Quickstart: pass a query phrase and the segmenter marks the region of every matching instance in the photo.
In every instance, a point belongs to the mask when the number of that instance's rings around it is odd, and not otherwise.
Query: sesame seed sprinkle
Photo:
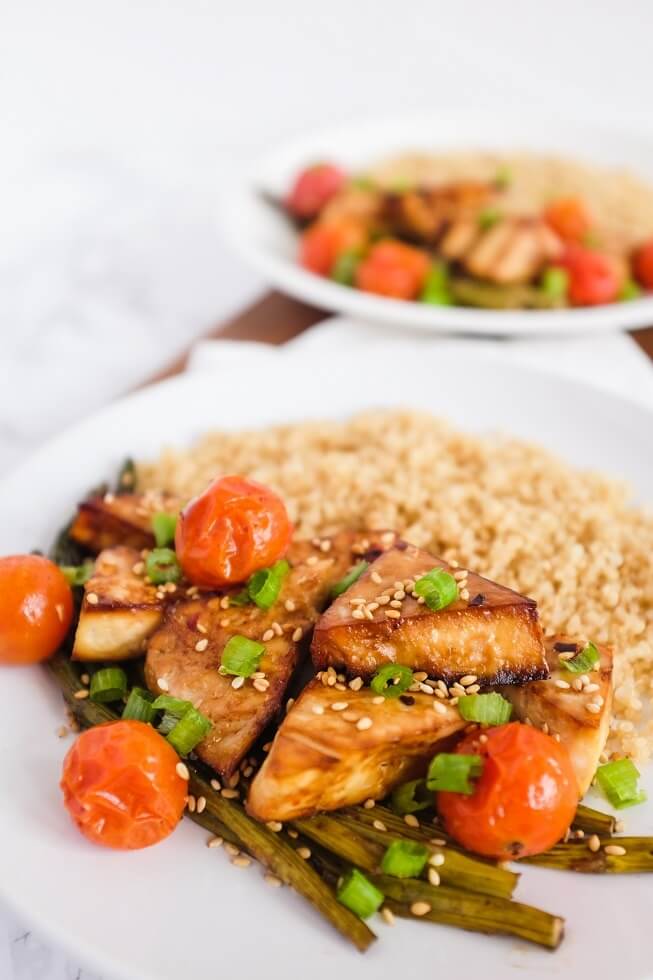
[[[386,832],[387,828],[385,824],[380,820],[376,819],[372,823],[373,828],[381,832]]]
[[[364,716],[357,721],[356,726],[359,731],[363,731],[367,730],[372,727],[373,723],[372,719],[366,716]]]
[[[269,886],[274,887],[279,887],[282,885],[282,881],[274,875],[267,872],[264,876],[264,880]]]
[[[440,885],[440,876],[438,872],[434,867],[430,867],[428,871],[428,879],[430,884],[436,887]]]
[[[384,703],[386,699],[382,695],[378,695],[372,698],[372,704],[377,705],[383,704]]]
[[[348,706],[348,702],[344,701],[339,701],[331,703],[331,709],[334,711],[341,711],[346,710]]]
[[[414,828],[419,828],[420,824],[418,819],[414,815],[409,813],[405,815],[403,819],[407,826]]]
[[[159,689],[165,692],[169,692],[169,687],[168,683],[165,678],[157,678],[157,685]]]
[[[363,679],[360,677],[356,677],[350,681],[348,685],[352,691],[357,691],[361,689],[363,685]]]
[[[363,803],[363,807],[366,809],[373,809],[375,806],[375,800],[371,798],[369,798]]]
[[[78,700],[83,700],[89,697],[89,691],[85,689],[80,689],[74,693],[74,698]]]
[[[320,704],[314,704],[312,707],[312,712],[317,715],[323,715],[324,713],[324,707]]]
[[[599,837],[595,833],[588,838],[587,845],[590,851],[594,853],[598,852],[601,846]]]
[[[386,906],[382,908],[381,913],[383,919],[386,924],[390,926],[394,926],[396,922],[394,914],[390,908]]]
[[[273,639],[274,635],[274,631],[270,628],[263,633],[262,638],[262,642],[267,642]]]
[[[228,788],[223,788],[221,791],[221,796],[226,799],[236,799],[240,796],[236,789]]]
[[[302,847],[297,848],[297,854],[305,860],[310,859],[311,855],[311,849],[305,846],[300,846]]]
[[[207,847],[211,849],[218,848],[222,846],[224,842],[223,838],[219,836],[215,836],[210,838],[207,842]]]
[[[196,809],[198,814],[201,814],[205,810],[207,802],[205,796],[199,796],[197,799],[197,804]]]
[[[236,690],[240,689],[245,684],[245,678],[242,676],[235,676],[231,682],[232,688]]]
[[[376,584],[381,584],[382,582],[382,578],[380,574],[375,570],[371,573],[370,577],[372,581]]]
[[[190,776],[187,766],[181,761],[176,764],[176,772],[179,777],[185,780],[189,780]]]
[[[90,592],[86,594],[86,599],[89,604],[94,605],[98,604],[99,599],[96,593]]]
[[[291,637],[293,642],[299,642],[302,637],[302,628],[298,626],[293,632]]]
[[[266,821],[266,826],[271,832],[277,833],[281,831],[283,827],[282,823],[278,821]]]
[[[209,642],[207,638],[200,639],[195,645],[195,650],[198,652],[202,652],[206,650]]]
[[[410,910],[413,915],[419,917],[423,916],[430,912],[432,907],[428,902],[422,901],[416,901],[410,905]]]
[[[213,778],[210,782],[211,787],[217,792],[219,792],[221,788],[221,784],[220,783],[217,779]]]
[[[610,856],[623,856],[627,854],[626,848],[620,845],[610,844],[604,847],[605,853]]]

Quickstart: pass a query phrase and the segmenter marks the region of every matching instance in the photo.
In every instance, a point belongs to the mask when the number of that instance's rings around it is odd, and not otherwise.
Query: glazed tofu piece
[[[580,796],[586,792],[593,778],[609,733],[613,687],[612,679],[613,657],[611,647],[595,644],[600,655],[600,660],[595,669],[585,675],[575,674],[564,668],[561,659],[580,651],[584,645],[567,636],[546,637],[546,656],[551,675],[549,679],[518,686],[503,687],[500,692],[513,704],[514,717],[522,722],[527,721],[556,737],[569,751],[578,781]]]
[[[435,568],[461,573],[444,562],[415,547],[401,542],[378,558],[358,581],[329,607],[316,625],[311,650],[317,670],[330,666],[367,680],[385,663],[399,663],[450,683],[466,675],[475,675],[479,684],[515,684],[549,675],[535,601],[471,572],[467,572],[466,599],[460,598],[444,609],[433,611],[411,594],[413,582]]]
[[[402,782],[422,775],[435,752],[466,725],[456,708],[429,695],[418,693],[382,700],[369,688],[343,692],[323,685],[319,678],[309,683],[280,726],[271,748],[250,789],[246,805],[248,812],[256,819],[285,821],[360,803],[368,798],[381,799]]]
[[[97,554],[105,549],[120,545],[138,549],[152,548],[155,544],[152,529],[152,517],[159,512],[178,514],[182,504],[179,498],[162,492],[148,491],[142,494],[107,494],[90,498],[79,505],[77,515],[69,531],[70,537],[90,551]]]
[[[86,584],[72,654],[73,659],[87,661],[125,660],[143,654],[147,639],[161,623],[165,606],[174,597],[170,591],[163,592],[144,578],[144,564],[140,552],[128,547],[120,546],[102,551],[96,559],[94,573]]]
[[[312,628],[334,585],[364,555],[374,558],[382,548],[393,544],[397,536],[389,532],[376,536],[343,532],[333,538],[293,543],[287,557],[292,568],[285,579],[278,601],[269,611],[253,605],[241,606],[229,605],[229,596],[203,593],[178,603],[170,609],[162,626],[149,641],[145,669],[147,686],[154,692],[168,691],[173,696],[191,701],[213,724],[212,730],[195,751],[200,758],[224,777],[229,777],[261,733],[279,710],[288,684],[303,654],[302,640]],[[266,647],[256,676],[245,681],[220,673],[224,646],[236,634],[262,643]]]

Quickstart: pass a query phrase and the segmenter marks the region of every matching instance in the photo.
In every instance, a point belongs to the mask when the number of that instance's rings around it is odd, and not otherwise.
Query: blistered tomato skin
[[[648,290],[653,290],[653,240],[652,240],[641,245],[635,252],[633,258],[633,270],[636,281],[643,287]]]
[[[269,488],[238,476],[227,476],[214,482],[182,511],[177,525],[175,541],[177,556],[186,577],[194,584],[208,588],[219,588],[245,582],[253,572],[270,566],[284,556],[290,544],[293,529],[282,500]]]
[[[180,759],[172,746],[150,726],[142,722],[124,720],[91,728],[80,735],[65,757],[61,782],[65,806],[82,834],[93,843],[116,849],[141,849],[157,843],[172,833],[182,816],[187,796],[187,780],[179,775],[176,768]]]
[[[297,177],[286,201],[286,205],[289,211],[296,217],[303,220],[309,220],[316,217],[329,200],[342,188],[347,178],[345,173],[338,167],[332,164],[322,163],[310,167],[301,172]]]
[[[464,847],[483,856],[503,860],[510,860],[540,853],[547,850],[561,839],[572,822],[578,802],[577,783],[568,751],[550,736],[530,726],[515,722],[467,735],[455,748],[458,753],[480,755],[484,761],[483,771],[476,784],[473,795],[444,792],[437,794],[437,806],[447,832]]]
[[[36,555],[21,555],[0,558],[0,664],[25,665],[39,662],[53,655],[65,639],[72,620],[73,603],[71,590],[58,566],[44,557]]]

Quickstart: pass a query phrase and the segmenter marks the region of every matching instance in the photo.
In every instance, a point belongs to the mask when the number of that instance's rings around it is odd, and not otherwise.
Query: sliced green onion
[[[618,297],[620,300],[625,301],[632,300],[638,298],[642,295],[642,290],[634,280],[629,278],[624,283]]]
[[[73,587],[83,586],[89,580],[93,573],[94,569],[94,562],[88,558],[81,565],[73,566],[60,566],[60,569],[69,585]]]
[[[153,704],[153,695],[148,691],[139,687],[132,687],[130,693],[122,713],[122,718],[141,721],[151,723],[155,717],[157,712]]]
[[[461,697],[458,702],[459,714],[467,721],[493,726],[507,723],[512,715],[512,704],[497,692],[482,694],[474,694]]]
[[[393,193],[400,194],[409,192],[413,189],[414,185],[406,176],[401,178],[395,178],[389,186],[389,190]]]
[[[471,796],[475,790],[475,786],[470,780],[479,778],[483,769],[484,762],[481,756],[475,755],[440,753],[434,757],[430,764],[426,779],[426,785],[429,790],[455,792]]]
[[[395,840],[389,846],[382,857],[381,868],[383,873],[400,878],[418,878],[423,871],[429,856],[429,850],[423,845],[416,841],[404,840]]]
[[[153,515],[152,520],[152,529],[157,547],[162,548],[166,547],[174,542],[177,522],[177,516],[166,512],[158,512]]]
[[[569,285],[569,275],[566,269],[558,266],[552,266],[545,269],[541,279],[541,287],[544,294],[552,299],[563,299],[567,297]]]
[[[247,586],[237,593],[229,596],[229,605],[232,606],[240,607],[248,605],[251,601],[251,600]]]
[[[290,569],[288,562],[282,559],[269,568],[259,570],[252,575],[247,586],[248,595],[258,607],[266,610],[271,608],[277,600],[281,591],[283,581]]]
[[[426,787],[426,781],[422,779],[417,779],[402,784],[394,789],[391,796],[391,805],[393,810],[400,815],[418,812],[433,805],[432,795],[428,794]]]
[[[116,667],[108,667],[96,671],[92,676],[90,686],[90,699],[95,702],[106,703],[120,700],[126,693],[128,684],[125,671]]]
[[[265,651],[265,645],[241,635],[235,635],[229,639],[223,650],[220,668],[222,672],[237,676],[248,677],[257,671],[261,658]]]
[[[370,564],[366,561],[362,561],[357,564],[341,579],[331,588],[331,597],[336,598],[342,594],[361,577]]]
[[[646,801],[648,795],[637,786],[640,774],[632,760],[625,758],[608,763],[599,767],[596,772],[596,781],[613,807],[620,809],[638,804]]]
[[[175,727],[180,719],[176,716],[169,712],[164,712],[157,726],[158,732],[166,737]]]
[[[178,582],[181,577],[181,570],[175,552],[168,548],[161,547],[151,550],[148,555],[145,562],[146,566],[146,574],[150,581],[155,584],[162,584],[170,582]]]
[[[362,919],[368,918],[376,912],[384,901],[384,894],[371,883],[358,869],[353,868],[340,884],[337,893],[337,900],[351,911]]]
[[[593,670],[599,662],[600,658],[599,652],[594,644],[590,642],[584,649],[571,659],[567,660],[560,660],[560,666],[573,673],[586,673]]]
[[[387,664],[380,668],[370,682],[371,689],[378,695],[382,695],[386,698],[396,699],[407,690],[413,684],[413,673],[407,666],[399,664]]]
[[[119,471],[117,480],[116,491],[118,494],[131,493],[136,489],[137,476],[135,462],[128,456],[123,463]]]
[[[437,262],[432,264],[427,275],[420,297],[421,301],[428,304],[442,306],[449,306],[453,304],[453,298],[449,286],[449,278],[448,269],[445,263],[441,262]]]
[[[413,594],[423,597],[428,608],[435,610],[441,610],[458,599],[458,585],[454,577],[449,573],[439,568],[434,568],[416,581]]]
[[[498,170],[495,176],[495,184],[500,189],[506,189],[512,183],[513,177],[512,171],[507,165],[503,165]]]
[[[347,250],[339,255],[330,271],[330,278],[335,281],[343,285],[349,286],[353,285],[356,271],[361,258],[360,253],[356,250]]]
[[[478,216],[478,224],[481,230],[488,230],[500,221],[502,217],[502,213],[498,209],[490,207],[480,212]]]
[[[364,174],[356,175],[350,178],[349,183],[350,186],[357,189],[368,190],[373,190],[376,186],[372,178]]]
[[[153,707],[156,711],[160,710],[171,714],[178,719],[184,717],[188,710],[193,707],[192,702],[174,697],[168,694],[164,694],[157,696],[153,703]]]
[[[177,723],[167,735],[167,739],[179,754],[183,756],[188,755],[195,747],[208,733],[212,726],[210,721],[195,708],[191,707]]]

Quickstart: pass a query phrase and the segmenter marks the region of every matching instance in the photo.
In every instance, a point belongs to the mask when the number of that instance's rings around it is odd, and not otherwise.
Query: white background
[[[537,113],[596,118],[653,130],[653,4],[648,0],[546,0],[453,0],[410,3],[270,0],[263,2],[92,0],[5,0],[0,5],[0,472],[68,420],[125,390],[170,359],[176,351],[258,293],[264,285],[229,254],[211,219],[216,190],[227,188],[230,174],[272,143],[311,126],[361,116],[461,105],[498,113],[503,105]],[[60,980],[91,976],[28,932],[29,926],[0,911],[0,980]]]

